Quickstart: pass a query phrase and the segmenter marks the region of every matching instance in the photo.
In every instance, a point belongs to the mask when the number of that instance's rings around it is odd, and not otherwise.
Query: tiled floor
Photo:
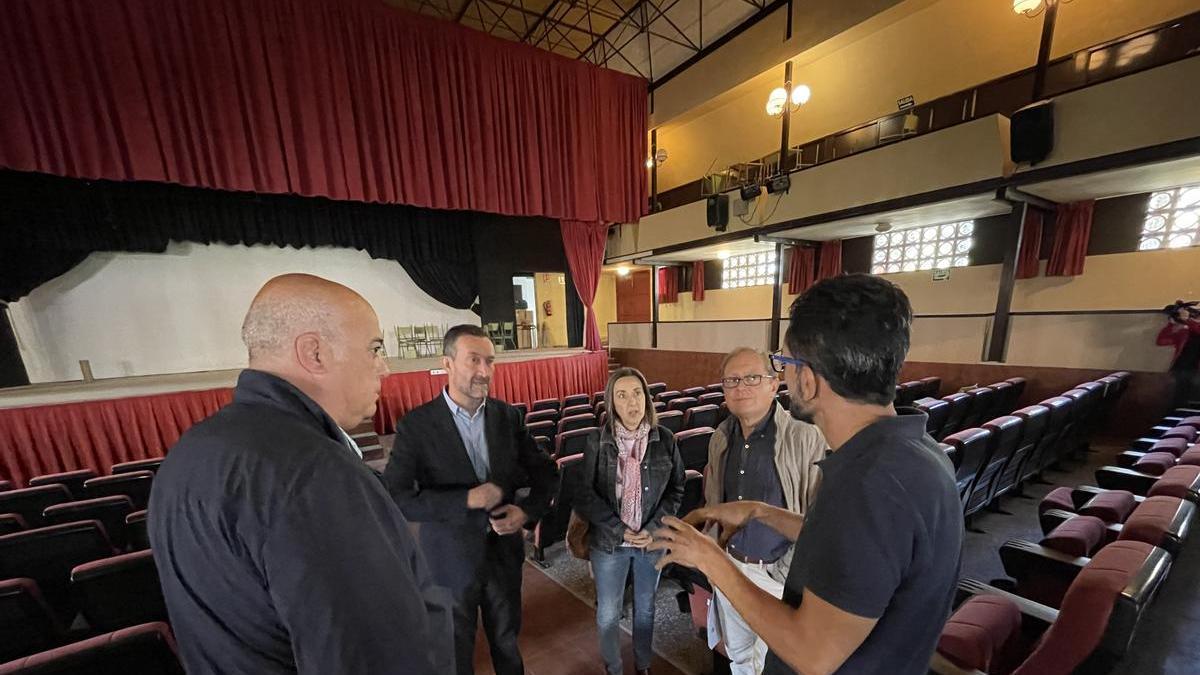
[[[519,643],[528,675],[604,675],[605,671],[599,652],[593,609],[549,578],[527,561],[524,567],[523,606],[523,624]],[[475,672],[479,675],[493,675],[493,671],[485,637],[480,629],[476,639]],[[653,675],[683,675],[680,671],[656,656],[652,666]],[[629,635],[622,632],[625,672],[633,673],[632,648]]]

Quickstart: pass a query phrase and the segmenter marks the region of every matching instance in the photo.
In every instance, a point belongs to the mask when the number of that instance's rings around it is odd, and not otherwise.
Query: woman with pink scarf
[[[574,507],[589,523],[588,541],[597,598],[597,620],[601,654],[610,675],[622,674],[619,622],[624,598],[625,581],[631,568],[633,573],[633,641],[636,673],[649,673],[652,656],[654,597],[660,575],[655,566],[659,555],[645,550],[651,539],[650,532],[660,527],[663,516],[677,514],[684,490],[684,467],[672,433],[659,425],[644,376],[637,369],[621,368],[611,375],[604,393],[610,415],[599,436],[590,439],[584,454],[583,484]]]

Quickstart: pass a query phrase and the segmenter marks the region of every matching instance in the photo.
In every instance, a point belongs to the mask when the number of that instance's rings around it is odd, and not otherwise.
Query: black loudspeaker
[[[707,199],[707,222],[708,226],[720,232],[724,232],[728,224],[729,216],[729,197],[724,194],[711,195]]]
[[[1010,150],[1011,158],[1014,163],[1028,163],[1032,166],[1044,160],[1053,148],[1053,140],[1054,126],[1052,101],[1041,101],[1022,108],[1013,114],[1010,121]]]

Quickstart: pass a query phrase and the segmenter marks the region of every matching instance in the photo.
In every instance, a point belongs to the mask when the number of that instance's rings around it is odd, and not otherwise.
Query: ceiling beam
[[[527,42],[531,36],[540,26],[557,6],[561,0],[551,0],[551,1],[546,8],[526,33],[521,38],[521,42]]]

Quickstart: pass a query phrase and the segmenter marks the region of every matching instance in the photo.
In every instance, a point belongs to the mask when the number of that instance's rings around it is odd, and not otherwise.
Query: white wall
[[[377,310],[390,352],[395,353],[394,325],[480,323],[474,312],[446,307],[421,291],[396,261],[371,259],[364,251],[330,247],[301,249],[216,244],[210,245],[172,243],[164,254],[95,253],[71,271],[47,283],[8,307],[31,383],[39,383],[80,379],[78,360],[89,359],[94,376],[100,378],[200,371],[244,367],[247,358],[239,337],[242,318],[254,294],[267,279],[288,272],[310,273],[342,283],[361,293]]]

